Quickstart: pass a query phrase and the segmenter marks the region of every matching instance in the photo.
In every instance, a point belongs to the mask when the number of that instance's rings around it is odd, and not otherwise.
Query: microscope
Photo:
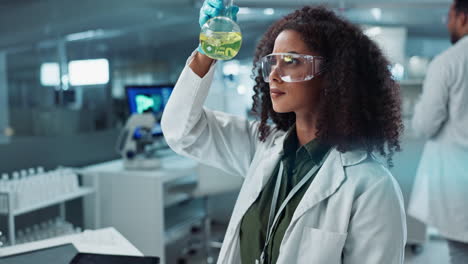
[[[124,168],[131,170],[150,170],[159,168],[161,164],[160,160],[156,153],[158,146],[159,141],[163,141],[163,139],[159,123],[156,116],[151,112],[136,114],[132,114],[129,118],[120,134],[117,144],[117,151],[121,156],[124,162]]]

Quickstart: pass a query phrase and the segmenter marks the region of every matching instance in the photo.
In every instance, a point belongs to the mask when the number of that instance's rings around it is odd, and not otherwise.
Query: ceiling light
[[[60,72],[59,63],[48,62],[47,63],[43,63],[40,68],[40,81],[43,86],[56,86],[60,85]]]
[[[263,13],[266,15],[273,15],[275,12],[276,11],[272,8],[268,8],[264,9]]]
[[[370,11],[372,15],[375,19],[380,21],[382,16],[382,10],[379,8],[372,8]]]
[[[74,86],[88,85],[92,85],[107,84],[109,81],[109,63],[107,59],[93,59],[89,60],[77,60],[69,62],[69,76],[70,84]]]

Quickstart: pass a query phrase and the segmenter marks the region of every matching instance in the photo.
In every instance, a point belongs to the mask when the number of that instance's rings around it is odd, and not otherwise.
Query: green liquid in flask
[[[200,35],[200,39],[201,47],[207,56],[213,59],[222,60],[227,60],[231,59],[237,55],[241,47],[242,40],[242,36],[240,32],[211,32],[207,34],[203,32]]]

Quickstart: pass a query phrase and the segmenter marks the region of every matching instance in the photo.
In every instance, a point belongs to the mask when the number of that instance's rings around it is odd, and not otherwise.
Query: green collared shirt
[[[295,125],[287,132],[281,157],[269,180],[255,202],[252,204],[243,217],[240,228],[240,242],[241,264],[254,264],[257,258],[258,260],[263,249],[266,238],[269,214],[275,185],[280,163],[281,161],[284,167],[276,210],[278,209],[289,193],[300,180],[311,170],[313,166],[321,162],[330,147],[321,143],[317,140],[313,140],[304,145],[299,147]],[[276,263],[279,253],[279,248],[285,232],[290,223],[295,210],[307,190],[315,175],[311,179],[301,187],[288,203],[284,210],[281,214],[275,227],[272,233],[272,238],[266,249],[265,263]]]

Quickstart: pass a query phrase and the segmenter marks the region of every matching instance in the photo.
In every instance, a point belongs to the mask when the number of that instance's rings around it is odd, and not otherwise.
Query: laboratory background
[[[161,114],[187,58],[198,46],[200,30],[198,18],[202,0],[43,0],[0,0],[0,263],[9,256],[26,256],[32,250],[44,251],[71,242],[75,251],[157,257],[161,263],[213,263],[216,259],[233,208],[242,183],[242,179],[175,154],[166,144],[160,126]],[[252,63],[256,45],[268,26],[291,11],[304,5],[323,4],[361,27],[366,34],[377,42],[388,58],[393,76],[400,84],[403,120],[405,127],[402,139],[402,151],[395,154],[394,167],[390,169],[400,186],[407,207],[425,141],[414,134],[410,124],[415,104],[420,95],[429,62],[452,45],[446,27],[451,0],[331,0],[327,1],[279,0],[234,0],[240,8],[237,21],[242,33],[242,48],[234,59],[217,61],[215,78],[204,106],[253,119],[251,108],[253,94]],[[436,229],[407,215],[407,241],[405,263],[445,264],[450,262],[446,242]],[[147,114],[149,107],[156,114]]]

